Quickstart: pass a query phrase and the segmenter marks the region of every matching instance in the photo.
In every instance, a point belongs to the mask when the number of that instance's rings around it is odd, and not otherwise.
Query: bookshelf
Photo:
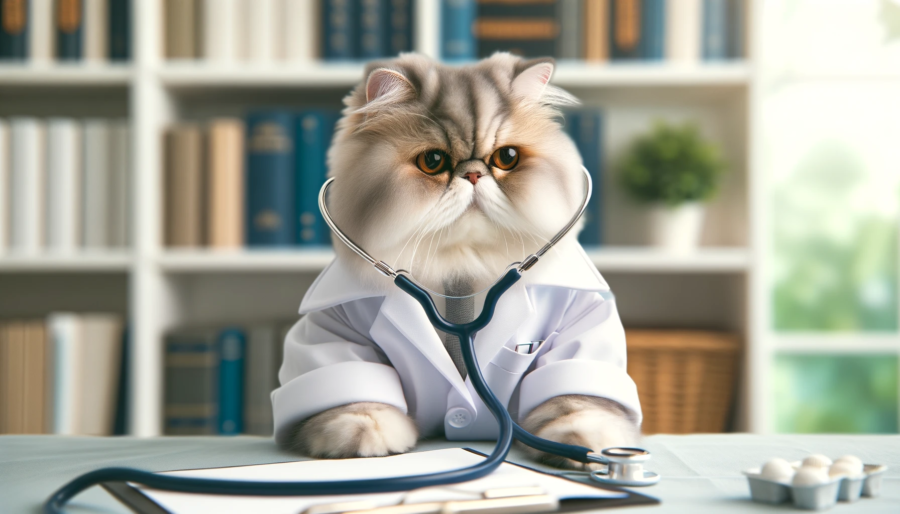
[[[0,307],[6,312],[43,314],[57,308],[127,312],[133,335],[130,433],[139,437],[161,434],[163,333],[181,323],[234,322],[293,317],[307,288],[332,257],[332,250],[219,252],[169,250],[162,245],[162,131],[169,123],[186,119],[202,120],[214,115],[239,115],[252,106],[338,104],[347,91],[362,79],[362,64],[333,65],[315,62],[249,66],[208,65],[201,62],[168,62],[162,57],[161,1],[134,1],[133,62],[128,66],[0,65],[0,114],[62,115],[96,111],[128,116],[132,137],[133,248],[129,252],[0,257],[0,292],[6,285],[34,289],[25,307],[13,308],[12,298],[0,298]],[[695,327],[731,330],[743,334],[746,346],[737,429],[764,431],[765,391],[757,370],[768,365],[760,343],[763,335],[760,312],[766,298],[760,270],[764,189],[753,166],[757,125],[753,116],[759,99],[758,75],[752,58],[733,64],[688,67],[663,64],[591,65],[560,61],[554,80],[590,105],[605,107],[609,126],[604,143],[613,156],[635,133],[646,130],[655,118],[698,120],[704,132],[720,143],[732,167],[720,196],[709,208],[702,249],[695,254],[672,256],[646,246],[636,234],[644,220],[642,210],[624,201],[608,173],[605,187],[606,219],[617,222],[607,230],[610,245],[587,252],[616,292],[625,325]],[[416,0],[416,51],[433,56],[438,55],[439,9],[437,0]],[[750,26],[761,8],[754,2]],[[72,291],[61,298],[53,298],[56,290]]]

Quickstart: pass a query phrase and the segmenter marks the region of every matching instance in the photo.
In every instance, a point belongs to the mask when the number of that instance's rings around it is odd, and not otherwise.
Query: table
[[[890,468],[886,474],[881,498],[861,500],[854,504],[839,503],[830,513],[900,513],[900,435],[845,436],[841,435],[790,435],[764,436],[745,434],[658,436],[646,437],[642,444],[654,454],[649,468],[663,476],[659,485],[641,490],[663,500],[659,506],[629,508],[626,512],[689,512],[693,514],[712,513],[794,511],[789,505],[775,507],[756,504],[750,501],[747,483],[739,470],[760,465],[770,457],[779,456],[790,460],[799,459],[811,453],[821,453],[834,457],[846,454],[858,455],[864,462],[887,464]],[[114,437],[10,436],[0,436],[0,513],[37,513],[46,497],[65,482],[86,471],[105,466],[129,466],[158,471],[191,468],[272,463],[303,459],[277,449],[271,440],[257,437],[172,437],[149,439]],[[130,512],[100,488],[95,487],[75,498],[68,512],[125,513]],[[446,441],[425,441],[418,448],[422,450],[459,446]],[[490,451],[492,443],[481,442],[464,445],[482,451]],[[528,462],[520,451],[514,450],[509,460]]]

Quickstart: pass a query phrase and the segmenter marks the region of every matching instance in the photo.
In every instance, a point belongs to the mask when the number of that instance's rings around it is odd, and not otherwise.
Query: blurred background
[[[281,342],[307,288],[334,255],[314,201],[326,173],[324,157],[343,98],[363,77],[364,62],[414,50],[457,66],[504,49],[528,57],[553,56],[558,64],[553,81],[583,101],[560,118],[598,185],[580,240],[612,287],[629,335],[629,371],[638,383],[648,433],[747,431],[762,433],[898,433],[900,350],[900,241],[900,0],[0,0],[0,433],[129,434],[271,434],[269,391],[275,387]]]

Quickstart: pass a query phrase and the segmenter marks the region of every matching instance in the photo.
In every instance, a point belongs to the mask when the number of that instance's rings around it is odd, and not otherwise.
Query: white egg
[[[814,454],[805,458],[802,463],[802,467],[811,467],[828,468],[832,463],[831,459],[826,456],[819,454]]]
[[[862,473],[864,466],[862,461],[858,457],[851,455],[845,455],[835,460],[833,464],[838,464],[840,463],[849,466],[852,471],[852,474],[857,475]]]
[[[794,475],[792,481],[792,486],[809,486],[827,483],[829,478],[825,468],[819,467],[801,467]]]
[[[794,470],[790,463],[784,459],[780,458],[774,458],[765,463],[760,473],[760,478],[773,481],[789,483],[794,473]]]
[[[862,471],[857,471],[850,463],[844,462],[836,462],[829,468],[828,473],[829,477],[833,478],[839,476],[857,477]]]

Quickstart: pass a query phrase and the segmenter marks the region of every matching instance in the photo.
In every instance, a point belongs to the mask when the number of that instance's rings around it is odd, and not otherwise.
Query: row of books
[[[5,320],[0,323],[0,434],[32,434],[51,433],[69,435],[109,435],[126,433],[126,401],[128,394],[127,375],[128,346],[121,318],[111,314],[88,314],[54,313],[45,319],[29,320]]]
[[[490,55],[497,51],[507,51],[529,57],[552,56],[561,59],[583,60],[593,62],[628,60],[660,61],[666,59],[682,62],[710,61],[741,58],[744,51],[745,0],[551,0],[536,2],[532,0],[443,0],[441,15],[441,49],[444,60],[469,60]]]
[[[245,245],[253,247],[315,246],[330,244],[329,232],[318,210],[318,192],[327,175],[326,156],[339,112],[328,110],[306,110],[295,113],[288,111],[262,111],[249,114],[244,120],[225,118],[212,120],[205,129],[198,123],[181,123],[166,130],[165,183],[165,220],[166,246],[193,247],[233,248]]]
[[[282,360],[283,342],[292,323],[260,323],[244,327],[202,328],[188,328],[174,331],[168,334],[165,341],[164,402],[164,433],[168,435],[243,434],[271,436],[273,432],[273,419],[270,393],[279,386],[277,376]]]
[[[603,186],[604,166],[604,133],[603,114],[602,110],[595,108],[568,109],[564,114],[564,127],[566,132],[575,144],[581,156],[585,167],[591,175],[593,190],[591,198],[583,215],[585,224],[579,235],[579,242],[584,246],[600,246],[603,242],[603,202],[604,190]]]
[[[6,251],[31,254],[43,251],[56,252],[69,252],[82,248],[120,248],[130,245],[130,211],[129,144],[130,130],[125,120],[54,118],[45,120],[27,117],[0,119],[0,253]]]
[[[166,57],[170,59],[201,59],[222,63],[241,61],[260,63],[288,60],[312,60],[320,57],[327,60],[364,59],[391,56],[412,49],[412,0],[166,0],[164,20]]]
[[[131,48],[132,0],[0,0],[0,60],[47,62],[55,59],[61,61],[127,61],[131,59]]]

